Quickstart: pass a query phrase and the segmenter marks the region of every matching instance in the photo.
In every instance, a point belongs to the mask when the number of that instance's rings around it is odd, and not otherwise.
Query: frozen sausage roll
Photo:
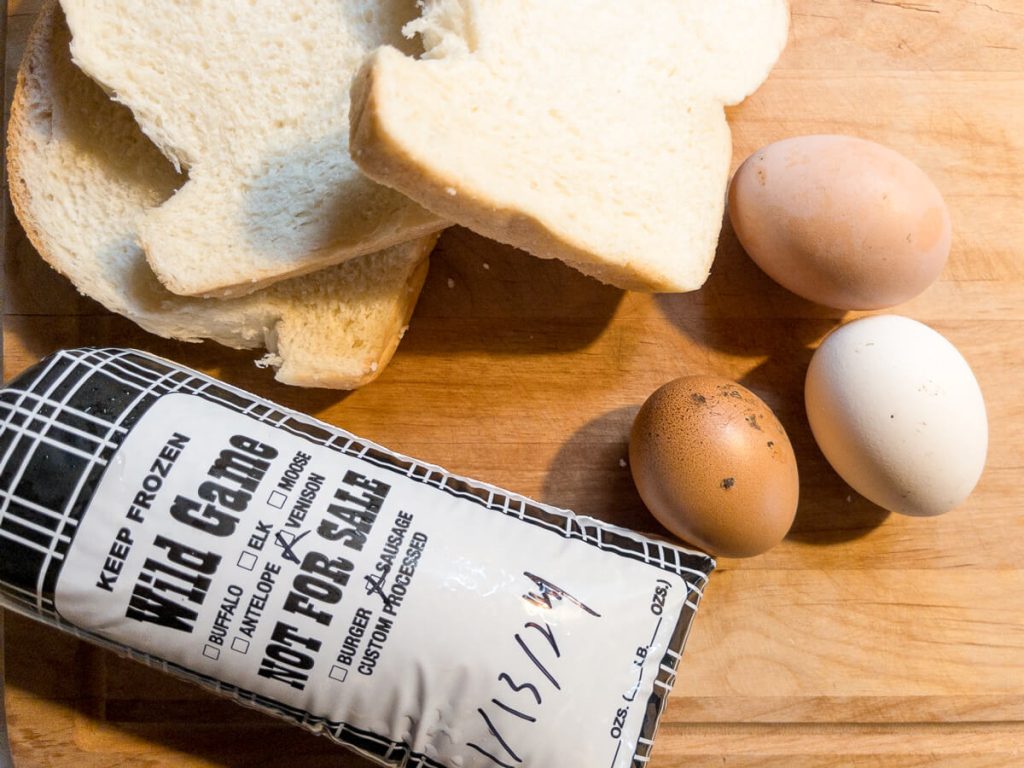
[[[327,736],[384,765],[443,768],[621,768],[644,765],[713,561],[711,557],[537,502],[404,456],[158,357],[125,349],[79,349],[57,352],[0,390],[0,594],[4,605]]]

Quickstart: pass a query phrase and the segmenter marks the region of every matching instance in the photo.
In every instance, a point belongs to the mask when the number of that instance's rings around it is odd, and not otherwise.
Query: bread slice
[[[703,285],[715,252],[722,218],[732,143],[722,106],[740,102],[764,80],[786,42],[789,17],[786,0],[424,0],[422,17],[406,27],[422,39],[426,53],[418,61],[396,47],[384,47],[370,56],[353,82],[350,144],[354,159],[368,176],[400,191],[445,218],[544,258],[559,258],[583,272],[623,288],[652,291],[688,291]]]
[[[403,196],[368,180],[353,164],[348,153],[349,80],[367,52],[385,42],[413,50],[400,34],[402,24],[415,16],[415,0],[301,0],[285,2],[278,0],[61,0],[73,35],[72,52],[75,63],[131,109],[142,129],[176,167],[188,170],[188,183],[139,222],[139,236],[154,272],[171,291],[185,295],[241,295],[286,277],[306,273],[440,230],[445,223]]]
[[[239,298],[229,300],[185,298],[167,292],[150,270],[136,239],[138,225],[151,207],[165,201],[184,180],[140,131],[127,109],[110,101],[102,90],[70,63],[68,31],[54,0],[40,13],[19,71],[8,135],[8,170],[13,206],[33,244],[47,261],[86,294],[157,335],[193,341],[206,337],[235,348],[267,347],[279,381],[304,386],[354,388],[376,378],[392,356],[423,284],[434,236],[425,237]]]

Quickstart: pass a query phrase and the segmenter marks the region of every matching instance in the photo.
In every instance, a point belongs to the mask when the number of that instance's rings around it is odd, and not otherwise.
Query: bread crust
[[[22,157],[29,134],[29,122],[28,113],[32,96],[38,91],[29,84],[30,75],[39,70],[49,42],[53,36],[58,0],[44,0],[28,38],[23,58],[16,75],[16,85],[12,101],[8,125],[6,153],[8,188],[14,212],[31,244],[49,265],[63,276],[69,277],[60,266],[50,242],[32,208],[32,194],[25,177]]]

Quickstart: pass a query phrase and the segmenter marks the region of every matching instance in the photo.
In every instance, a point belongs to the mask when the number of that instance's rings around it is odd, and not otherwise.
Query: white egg
[[[949,341],[926,325],[906,317],[883,315],[863,318],[844,325],[829,335],[815,352],[807,374],[805,392],[807,414],[814,437],[829,463],[854,490],[881,507],[908,515],[931,516],[949,511],[967,498],[979,480],[987,455],[988,425],[983,395],[967,362]]]

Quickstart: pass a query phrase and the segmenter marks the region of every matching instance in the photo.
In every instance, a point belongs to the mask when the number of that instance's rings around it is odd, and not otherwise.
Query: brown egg
[[[758,150],[741,165],[730,184],[728,208],[730,218],[740,243],[760,268],[778,283],[806,299],[839,309],[875,309],[893,306],[914,297],[936,280],[948,259],[951,243],[951,219],[943,197],[927,175],[907,158],[879,144],[849,136],[805,136],[783,140]]]
[[[793,523],[800,489],[796,461],[788,436],[770,408],[749,390],[727,379],[704,376],[680,377],[658,389],[641,407],[632,428],[629,450],[631,470],[640,495],[652,513],[667,529],[687,542],[718,556],[745,557],[762,553],[781,541]]]

